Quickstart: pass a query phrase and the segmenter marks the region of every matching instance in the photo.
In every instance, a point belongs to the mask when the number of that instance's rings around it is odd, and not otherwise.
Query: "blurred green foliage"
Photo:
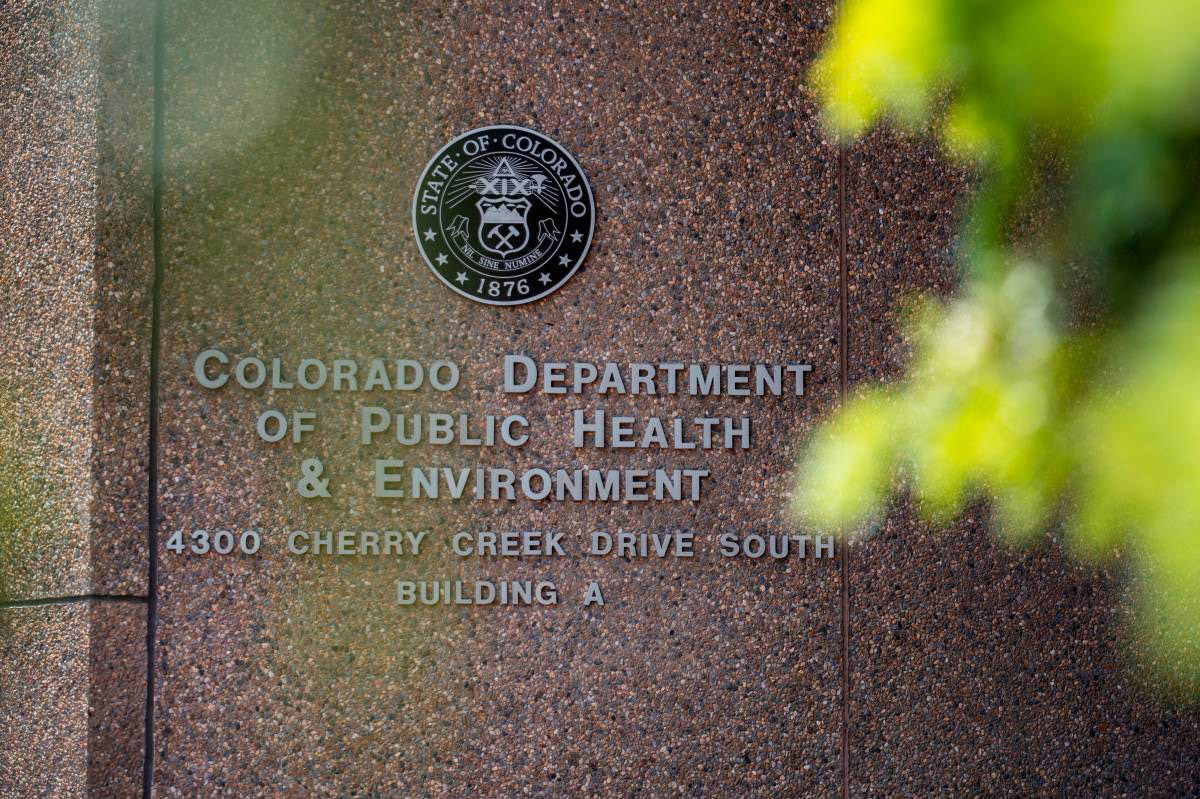
[[[933,521],[945,520],[982,495],[991,498],[1002,535],[1023,542],[1061,524],[1069,545],[1088,557],[1127,551],[1138,565],[1140,635],[1164,685],[1200,693],[1200,4],[1186,0],[849,0],[812,75],[830,126],[842,136],[857,136],[882,119],[914,131],[935,131],[951,155],[967,163],[979,180],[966,217],[961,256],[966,276],[960,296],[948,302],[925,300],[908,315],[913,364],[899,383],[864,389],[816,434],[802,465],[795,509],[814,524],[833,530],[864,530],[900,484],[910,488]]]

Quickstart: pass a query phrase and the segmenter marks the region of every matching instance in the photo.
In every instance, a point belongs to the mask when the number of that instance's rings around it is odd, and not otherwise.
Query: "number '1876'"
[[[477,290],[478,294],[496,298],[514,296],[514,291],[517,296],[524,296],[529,294],[530,288],[527,279],[513,280],[491,280],[481,277]]]

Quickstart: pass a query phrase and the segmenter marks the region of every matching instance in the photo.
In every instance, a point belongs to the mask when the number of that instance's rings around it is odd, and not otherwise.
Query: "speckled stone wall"
[[[148,4],[131,1],[13,2],[0,7],[0,337],[0,797],[126,797],[140,792],[144,709],[147,570],[147,419],[150,288],[150,124],[153,27]]]
[[[766,564],[717,558],[714,538],[726,528],[780,529],[797,437],[835,403],[838,369],[835,155],[796,79],[815,53],[829,16],[823,7],[713,9],[693,6],[359,6],[341,13],[311,7],[249,19],[241,6],[171,9],[163,372],[163,509],[165,530],[218,525],[269,529],[264,556],[248,559],[163,557],[159,641],[158,781],[167,796],[835,796],[838,789],[838,570],[834,560]],[[191,359],[209,346],[296,362],[302,356],[453,358],[463,366],[463,386],[450,397],[381,398],[406,409],[526,414],[539,428],[520,450],[410,454],[412,461],[613,466],[662,461],[714,469],[702,503],[380,503],[358,490],[371,484],[351,420],[357,397],[204,390],[191,377]],[[453,296],[433,277],[413,244],[408,205],[416,177],[437,148],[460,132],[493,120],[536,127],[567,146],[589,174],[599,213],[592,254],[568,287],[533,305],[497,309]],[[764,400],[632,397],[586,404],[641,415],[752,414],[756,444],[749,453],[577,453],[569,442],[570,400],[499,394],[501,358],[512,351],[542,360],[815,363],[807,396]],[[565,599],[554,608],[413,609],[395,606],[396,578],[479,574],[554,578]],[[285,530],[325,524],[367,529],[388,523],[429,530],[438,545],[416,562],[292,557],[283,552]],[[484,563],[440,555],[452,532],[489,528],[562,530],[567,558]],[[579,554],[590,530],[695,529],[702,553],[691,561],[584,558]],[[263,444],[254,433],[254,416],[265,407],[320,410],[323,431],[306,446]],[[304,502],[292,490],[302,457],[320,454],[334,477],[332,501]],[[588,579],[602,583],[608,605],[588,611],[579,600]],[[227,102],[254,95],[257,107],[228,125]],[[258,96],[265,76],[286,96]],[[225,101],[207,96],[213,85],[225,87]]]
[[[0,276],[4,289],[0,338],[0,471],[3,477],[5,541],[0,545],[0,599],[92,594],[146,594],[146,482],[150,315],[150,175],[152,24],[149,4],[134,0],[92,0],[84,3],[7,3],[0,18],[3,51],[0,81],[5,98],[0,117],[3,132],[4,246],[0,253]]]
[[[790,466],[807,432],[839,402],[840,387],[896,375],[907,355],[892,312],[905,291],[951,292],[955,278],[952,245],[968,183],[930,145],[879,133],[842,154],[822,132],[802,79],[833,19],[833,3],[322,4],[305,0],[167,0],[162,31],[164,112],[158,570],[154,610],[153,726],[142,729],[146,695],[147,498],[154,7],[138,0],[0,6],[5,248],[0,254],[0,392],[0,473],[20,489],[0,497],[21,521],[0,542],[0,798],[141,796],[144,735],[152,739],[154,797],[485,797],[1200,796],[1200,722],[1194,712],[1156,705],[1125,668],[1120,573],[1083,572],[1054,548],[1014,553],[991,540],[982,509],[940,534],[924,529],[904,502],[850,555],[845,585],[839,560],[750,561],[716,556],[718,532],[785,530]],[[538,428],[521,449],[404,451],[414,463],[710,467],[714,471],[700,503],[383,503],[369,496],[371,459],[397,454],[385,444],[359,448],[352,413],[363,398],[328,392],[203,390],[190,375],[193,357],[214,345],[234,356],[453,359],[464,367],[458,391],[378,398],[397,412],[524,413]],[[550,134],[577,158],[591,180],[598,213],[593,249],[580,273],[544,301],[509,309],[483,306],[449,293],[427,269],[411,239],[409,198],[428,157],[462,130],[505,121]],[[607,397],[584,405],[639,416],[752,415],[755,443],[749,452],[577,454],[567,438],[571,399],[499,393],[501,357],[513,351],[542,360],[813,363],[803,398]],[[553,578],[564,600],[552,608],[404,608],[393,601],[396,578]],[[384,527],[430,531],[433,547],[418,559],[302,558],[284,552],[286,530]],[[487,560],[448,557],[442,543],[453,531],[542,528],[564,532],[567,557]],[[582,542],[594,530],[695,530],[698,557],[679,561],[581,557]],[[176,554],[163,545],[176,530],[262,529],[264,549],[253,557]],[[259,441],[254,418],[265,408],[319,411],[321,428],[302,445]],[[335,497],[306,501],[294,491],[302,459],[323,458]],[[603,585],[607,605],[588,609],[578,599],[590,579]]]

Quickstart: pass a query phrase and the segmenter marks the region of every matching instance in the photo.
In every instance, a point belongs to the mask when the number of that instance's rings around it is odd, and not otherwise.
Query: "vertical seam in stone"
[[[151,799],[153,792],[154,758],[155,673],[158,584],[158,514],[159,402],[161,328],[161,297],[164,272],[162,236],[163,157],[164,143],[164,75],[165,45],[164,41],[165,0],[155,0],[153,75],[152,212],[154,275],[153,279],[150,368],[148,465],[148,523],[147,528],[148,562],[147,626],[146,641],[146,699],[144,728],[143,799]]]
[[[838,149],[839,284],[839,313],[840,319],[839,350],[839,407],[844,406],[847,398],[848,372],[848,276],[846,202],[847,155],[845,143],[839,134]],[[849,712],[850,669],[849,656],[849,562],[850,546],[844,530],[842,530],[840,551],[841,657],[842,668],[841,679],[841,715],[842,733],[841,748],[842,798],[850,799],[849,773],[850,725]]]
[[[849,327],[848,322],[848,254],[846,209],[847,197],[847,146],[845,134],[839,129],[836,141],[837,148],[839,301],[839,419],[846,402],[848,390]],[[840,659],[841,663],[841,765],[842,799],[850,799],[850,720],[849,703],[850,681],[849,642],[850,635],[849,568],[850,547],[845,528],[839,531],[840,600],[841,620]],[[840,23],[843,7],[841,0],[834,0],[834,28]]]

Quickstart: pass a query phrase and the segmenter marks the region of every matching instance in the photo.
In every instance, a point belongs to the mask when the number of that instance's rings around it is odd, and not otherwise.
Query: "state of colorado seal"
[[[578,163],[565,149],[544,134],[518,126],[502,125],[475,129],[459,136],[436,152],[421,175],[413,198],[413,224],[421,254],[436,276],[454,291],[479,302],[497,305],[516,305],[540,299],[558,289],[576,272],[589,250],[595,223],[594,201],[587,179]]]

